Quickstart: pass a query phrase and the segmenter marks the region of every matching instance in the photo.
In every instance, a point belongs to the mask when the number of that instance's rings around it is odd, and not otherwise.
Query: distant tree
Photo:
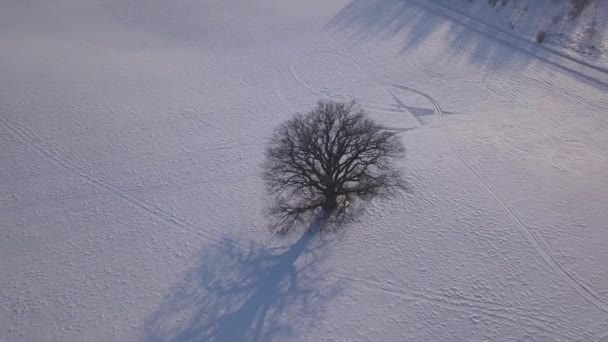
[[[388,195],[395,189],[405,187],[401,173],[394,165],[395,159],[402,157],[405,151],[400,140],[395,133],[387,130],[372,120],[355,102],[345,103],[329,101],[320,101],[315,108],[305,114],[299,113],[276,129],[267,146],[263,177],[269,193],[273,199],[270,210],[283,224],[274,228],[281,230],[289,227],[304,214],[322,210],[325,217],[341,215],[355,199],[367,199],[380,195]]]
[[[545,40],[547,35],[545,31],[539,31],[536,36],[536,42],[540,44],[542,44]]]

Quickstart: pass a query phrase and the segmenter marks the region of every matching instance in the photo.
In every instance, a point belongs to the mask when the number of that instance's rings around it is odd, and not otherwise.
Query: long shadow
[[[318,270],[316,261],[326,255],[322,239],[318,238],[318,220],[314,221],[302,236],[289,246],[275,247],[251,246],[244,248],[231,239],[224,239],[219,245],[210,247],[203,253],[197,266],[188,273],[183,282],[171,290],[153,316],[145,324],[145,335],[147,341],[264,341],[283,340],[295,334],[300,334],[314,324],[315,318],[322,313],[326,304],[339,293],[339,287],[331,282]]]
[[[472,15],[449,9],[444,5],[432,1],[404,0],[352,0],[325,25],[326,30],[349,34],[354,43],[374,39],[398,39],[402,41],[401,53],[408,53],[414,50],[430,39],[442,39],[447,42],[445,51],[433,51],[427,56],[437,59],[437,63],[449,63],[451,58],[464,56],[469,62],[483,66],[488,70],[521,70],[536,59],[541,60],[554,69],[576,75],[588,83],[603,89],[608,86],[608,69],[597,66],[580,59],[575,59],[562,53],[531,42],[501,28],[491,29],[491,25],[474,18],[483,18],[489,5],[483,2],[471,9]],[[598,25],[601,35],[607,27]],[[586,67],[591,71],[582,71]],[[455,7],[463,5],[455,3]]]

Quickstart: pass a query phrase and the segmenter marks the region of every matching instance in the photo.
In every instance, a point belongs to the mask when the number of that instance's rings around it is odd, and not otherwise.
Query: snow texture
[[[608,341],[608,76],[605,57],[573,56],[561,49],[545,49],[524,35],[534,30],[505,31],[503,11],[454,8],[456,2],[412,0],[205,0],[2,0],[0,10],[0,341]],[[365,211],[336,233],[272,237],[267,230],[260,168],[265,140],[274,127],[295,112],[306,110],[320,98],[357,99],[380,123],[399,132],[408,151],[403,165],[411,191],[367,204]],[[535,27],[533,15],[523,16],[517,27]]]

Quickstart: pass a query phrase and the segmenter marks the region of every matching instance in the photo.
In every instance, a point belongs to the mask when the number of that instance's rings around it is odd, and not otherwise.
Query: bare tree
[[[394,160],[401,157],[405,150],[395,133],[387,130],[369,118],[365,112],[357,106],[355,102],[345,103],[329,101],[320,101],[314,109],[305,114],[299,113],[276,129],[267,146],[264,168],[264,179],[269,193],[273,199],[270,210],[279,220],[288,225],[279,225],[283,228],[289,226],[304,214],[322,210],[325,217],[343,214],[348,206],[356,199],[367,199],[380,195],[388,195],[395,189],[404,186],[401,174],[393,165]]]

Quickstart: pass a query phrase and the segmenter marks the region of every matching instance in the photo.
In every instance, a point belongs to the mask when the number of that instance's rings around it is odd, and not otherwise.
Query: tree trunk
[[[331,197],[327,197],[323,205],[322,204],[322,208],[328,216],[330,214],[338,207],[337,199],[337,196],[329,196]]]

